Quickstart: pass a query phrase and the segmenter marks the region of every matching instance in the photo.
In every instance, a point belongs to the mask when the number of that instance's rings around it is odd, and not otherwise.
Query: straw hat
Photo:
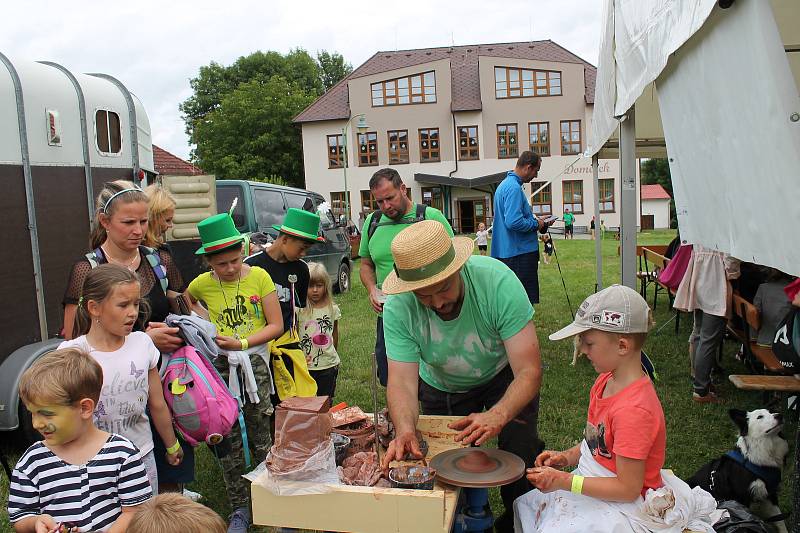
[[[467,237],[450,237],[445,228],[440,222],[433,220],[424,220],[413,224],[396,235],[390,245],[395,264],[394,271],[389,273],[382,285],[381,290],[386,294],[396,294],[415,290],[441,282],[459,270],[472,255],[474,248],[474,241]]]

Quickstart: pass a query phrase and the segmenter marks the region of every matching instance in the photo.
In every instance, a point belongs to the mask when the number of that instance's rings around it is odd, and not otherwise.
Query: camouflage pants
[[[243,412],[251,461],[250,469],[246,467],[241,429],[238,422],[233,427],[231,432],[226,438],[231,443],[231,451],[220,459],[225,483],[232,509],[243,507],[250,509],[250,482],[241,476],[254,468],[264,461],[272,444],[270,431],[271,419],[274,410],[270,397],[270,372],[264,360],[258,353],[250,353],[250,360],[257,385],[260,402],[256,405],[247,401],[244,389],[242,394],[244,403]],[[230,368],[222,368],[218,366],[221,375],[227,383]],[[223,355],[214,363],[226,362]]]

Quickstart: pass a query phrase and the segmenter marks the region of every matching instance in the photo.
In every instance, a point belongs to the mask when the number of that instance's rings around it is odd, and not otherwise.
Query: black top
[[[291,290],[290,275],[296,275],[294,301],[296,307],[305,307],[310,277],[308,266],[303,260],[282,263],[275,260],[263,251],[248,257],[245,261],[248,265],[262,267],[270,276],[275,285],[282,313],[284,325],[284,332],[289,330],[294,321],[292,302],[290,295]]]
[[[150,312],[148,322],[162,322],[170,312],[169,302],[148,261],[141,245],[139,249],[141,257],[140,264],[136,271],[141,284],[142,296],[149,302]],[[89,261],[85,257],[75,263],[70,274],[69,283],[62,302],[65,305],[70,304],[77,305],[86,276],[91,269]],[[167,270],[168,289],[181,293],[185,289],[181,275],[168,249],[161,247],[157,252],[161,262]],[[103,256],[98,257],[98,263],[102,264],[107,262]],[[137,324],[137,330],[144,325]]]

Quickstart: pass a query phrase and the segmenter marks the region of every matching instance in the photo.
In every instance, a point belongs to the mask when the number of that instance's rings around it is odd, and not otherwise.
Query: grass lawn
[[[661,294],[655,314],[657,325],[644,347],[656,366],[660,378],[656,385],[667,419],[667,449],[666,466],[682,477],[688,477],[702,464],[729,449],[735,441],[735,430],[726,412],[731,407],[751,409],[761,406],[760,393],[737,391],[723,375],[719,380],[725,401],[718,405],[696,405],[691,400],[687,345],[691,324],[689,315],[681,316],[680,333],[676,336],[673,321],[657,332],[672,316],[665,297]],[[537,305],[534,321],[538,331],[544,368],[539,425],[539,432],[549,449],[564,449],[577,443],[581,438],[588,406],[588,391],[596,376],[589,362],[582,358],[575,367],[571,366],[572,342],[550,342],[546,336],[572,320],[555,260],[549,265],[540,264],[541,303]],[[356,263],[351,292],[337,298],[343,315],[340,325],[340,351],[342,363],[337,390],[337,400],[359,405],[366,410],[371,410],[370,379],[375,320],[364,289],[358,278]],[[573,309],[595,289],[594,240],[563,240],[556,238],[555,245],[569,298]],[[204,446],[197,453],[197,480],[189,487],[205,496],[204,503],[224,516],[230,512],[219,466]],[[604,240],[603,244],[603,284],[608,285],[619,280],[620,268],[617,252],[618,240]],[[739,345],[726,340],[722,364],[728,373],[747,373],[733,357]],[[670,231],[642,232],[638,238],[639,244],[667,244],[675,234]],[[793,464],[792,460],[784,473],[781,506],[784,512],[791,510],[791,484]],[[0,476],[0,501],[5,511],[8,483],[4,476]],[[496,516],[503,510],[498,491],[492,493],[492,505]],[[783,431],[789,438],[793,456],[795,421]],[[0,516],[0,531],[11,531],[4,511]],[[20,450],[8,450],[13,461],[19,456]],[[253,528],[252,531],[270,531],[270,528]],[[386,401],[381,390],[379,402]],[[652,288],[648,298],[652,306]]]

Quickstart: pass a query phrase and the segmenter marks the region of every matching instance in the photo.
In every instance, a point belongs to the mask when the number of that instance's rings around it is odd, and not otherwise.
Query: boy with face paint
[[[124,531],[140,505],[151,498],[152,490],[138,450],[132,442],[122,436],[101,431],[94,424],[94,411],[101,392],[103,376],[101,367],[91,356],[77,349],[69,348],[55,351],[41,357],[22,375],[19,387],[20,398],[31,413],[33,426],[44,438],[29,447],[18,461],[11,478],[8,502],[8,514],[16,532]],[[54,485],[60,486],[63,490],[52,491]]]

